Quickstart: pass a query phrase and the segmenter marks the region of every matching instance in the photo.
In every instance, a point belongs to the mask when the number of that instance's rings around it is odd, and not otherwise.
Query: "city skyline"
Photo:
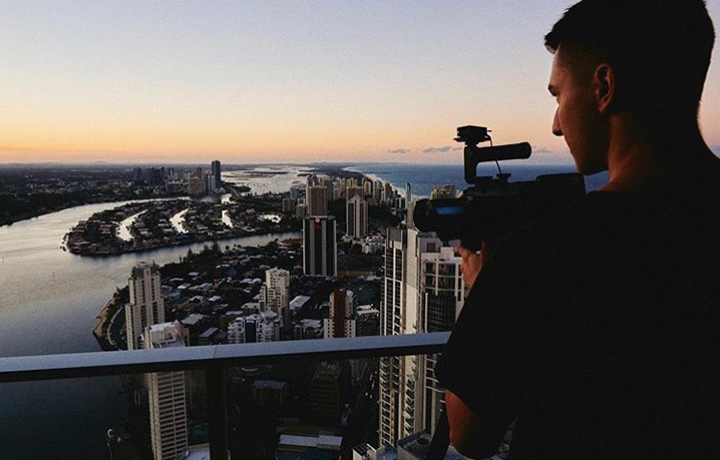
[[[0,20],[1,80],[5,113],[0,144],[0,164],[17,162],[204,163],[216,159],[226,164],[253,163],[354,162],[460,163],[461,155],[452,139],[457,126],[474,123],[492,128],[495,143],[531,142],[536,162],[570,162],[564,140],[550,133],[555,102],[546,90],[552,55],[544,50],[542,38],[573,0],[555,0],[541,3],[495,1],[405,2],[382,3],[266,2],[157,3],[75,2],[60,6],[50,2],[7,2]],[[707,143],[720,155],[720,68],[716,44],[700,110],[700,120]],[[720,0],[708,0],[708,10],[717,24],[720,17]]]

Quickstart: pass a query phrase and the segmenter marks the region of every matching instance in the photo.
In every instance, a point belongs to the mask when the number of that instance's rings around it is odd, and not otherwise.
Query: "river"
[[[117,288],[125,286],[132,267],[140,261],[155,261],[160,265],[177,260],[191,248],[196,251],[203,247],[203,243],[107,257],[92,258],[73,255],[61,249],[64,234],[80,220],[86,219],[96,212],[118,206],[125,203],[103,203],[72,208],[0,228],[0,357],[100,351],[91,332],[97,321],[96,315]],[[121,429],[125,411],[124,397],[118,376],[43,382],[0,384],[0,459],[97,459],[110,458],[103,437],[108,428]],[[252,236],[221,241],[221,246],[237,244],[256,246],[298,234],[286,234]]]

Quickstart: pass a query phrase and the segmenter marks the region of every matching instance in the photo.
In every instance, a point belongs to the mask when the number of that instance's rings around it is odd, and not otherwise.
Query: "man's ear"
[[[598,65],[593,76],[595,87],[595,94],[599,112],[605,114],[609,111],[614,99],[616,84],[612,67],[607,64],[603,63]]]

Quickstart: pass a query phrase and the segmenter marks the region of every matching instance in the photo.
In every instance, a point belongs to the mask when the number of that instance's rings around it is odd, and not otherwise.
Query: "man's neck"
[[[608,154],[608,164],[609,182],[600,190],[609,191],[642,192],[652,192],[670,190],[677,184],[686,183],[701,175],[708,174],[720,174],[720,160],[709,149],[702,138],[697,124],[686,124],[687,129],[670,132],[653,133],[649,130],[642,129],[626,120],[617,120],[611,128],[612,134]]]

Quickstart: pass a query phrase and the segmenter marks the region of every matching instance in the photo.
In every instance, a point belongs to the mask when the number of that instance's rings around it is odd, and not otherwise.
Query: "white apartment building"
[[[129,350],[142,349],[141,339],[147,327],[156,324],[165,322],[165,316],[164,301],[161,295],[161,280],[159,268],[155,263],[149,264],[141,262],[134,267],[128,280],[129,292],[129,302],[125,307],[127,344]]]
[[[452,248],[444,248],[441,240],[432,233],[423,233],[413,228],[399,228],[389,228],[385,248],[385,273],[380,323],[382,335],[414,334],[435,331],[443,322],[446,305],[451,307],[452,324],[465,296],[459,267],[461,258],[455,256]],[[380,431],[380,445],[394,445],[398,440],[424,429],[432,417],[426,410],[435,410],[437,404],[443,402],[434,395],[430,407],[426,409],[426,387],[434,362],[428,364],[426,356],[382,357],[380,367]],[[437,388],[437,382],[432,380],[433,388]]]
[[[228,343],[233,344],[271,342],[280,340],[280,322],[276,314],[270,311],[266,311],[260,314],[253,314],[237,318],[228,325]]]
[[[368,233],[368,203],[359,195],[356,194],[347,200],[346,207],[346,231],[348,236],[355,238],[360,238],[366,236]]]
[[[265,271],[266,279],[265,284],[266,288],[265,293],[265,310],[274,312],[280,321],[280,327],[290,327],[289,295],[290,277],[289,271],[282,269],[276,267]]]
[[[155,460],[175,460],[182,455],[188,444],[186,389],[186,372],[178,371],[176,372],[164,372],[147,374],[152,448]],[[187,336],[180,322],[176,321],[172,323],[153,324],[145,329],[145,345],[147,349],[185,347]]]
[[[323,320],[323,330],[324,338],[352,337],[356,337],[355,304],[353,292],[349,290],[341,289],[336,289],[329,297],[330,304],[329,313],[329,317]]]
[[[421,253],[421,288],[422,306],[419,316],[419,333],[443,332],[451,330],[463,306],[466,295],[466,291],[461,272],[462,257],[455,255],[454,248],[443,246],[438,253]],[[424,355],[418,363],[416,394],[421,395],[423,399],[421,404],[416,403],[418,417],[422,417],[421,428],[433,433],[441,410],[444,406],[444,399],[445,390],[439,383],[435,377],[434,370],[439,354]]]

